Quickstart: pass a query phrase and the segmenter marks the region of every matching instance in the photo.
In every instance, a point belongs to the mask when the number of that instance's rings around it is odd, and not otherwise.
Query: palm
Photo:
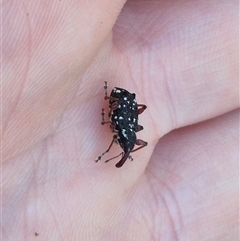
[[[227,232],[231,226],[231,241],[236,237],[236,215],[233,210],[237,208],[236,165],[237,114],[233,112],[206,122],[202,122],[230,111],[237,107],[234,72],[229,73],[226,69],[218,67],[226,65],[226,60],[235,57],[231,55],[232,49],[227,44],[235,34],[235,29],[229,27],[232,21],[226,22],[219,20],[213,24],[224,25],[213,36],[208,32],[215,27],[210,23],[203,24],[201,17],[195,17],[194,7],[187,2],[185,8],[190,19],[184,18],[185,12],[167,4],[135,1],[130,1],[121,13],[113,29],[114,17],[101,21],[100,15],[99,26],[89,24],[82,29],[82,15],[76,13],[83,10],[82,6],[70,6],[64,12],[72,14],[61,16],[63,10],[59,7],[59,16],[45,15],[51,18],[60,20],[58,24],[43,30],[37,27],[31,31],[31,46],[18,47],[11,54],[20,58],[14,76],[6,82],[6,88],[14,84],[13,94],[6,91],[4,110],[4,134],[5,140],[3,174],[4,185],[3,190],[3,229],[6,240],[32,240],[36,231],[43,240],[92,240],[119,240],[151,240],[196,240],[198,233],[207,237],[228,237]],[[134,162],[127,161],[122,168],[116,170],[114,160],[110,163],[94,163],[94,158],[107,148],[112,138],[109,127],[100,125],[100,111],[103,106],[108,107],[103,98],[103,81],[108,81],[110,87],[116,86],[125,88],[137,94],[138,102],[146,104],[148,108],[138,121],[146,128],[137,135],[149,143],[148,147],[133,154]],[[223,40],[216,45],[212,44],[212,38],[217,38],[223,32]],[[120,153],[120,148],[115,146],[111,151],[110,157]],[[7,56],[6,74],[14,60]],[[45,5],[29,13],[34,17],[34,11],[45,13]],[[18,22],[29,33],[28,21]],[[43,24],[43,19],[36,16],[35,23]],[[212,6],[202,4],[198,9],[203,10]],[[218,14],[212,10],[211,17],[217,19]],[[73,24],[75,31],[66,33],[64,29],[71,29]],[[209,49],[214,48],[213,56],[209,55]],[[59,37],[50,39],[51,33]],[[195,126],[183,127],[194,123],[199,123]],[[18,56],[26,56],[25,62]],[[234,68],[234,62],[227,67]],[[158,143],[159,137],[166,135]],[[10,41],[7,46],[16,44]],[[230,32],[225,36],[226,28]],[[179,127],[183,128],[167,133]],[[229,17],[229,12],[222,13]],[[17,28],[15,34],[20,34]],[[204,43],[202,49],[198,48]]]

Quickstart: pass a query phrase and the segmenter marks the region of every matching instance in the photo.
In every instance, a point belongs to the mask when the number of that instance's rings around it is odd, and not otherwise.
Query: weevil
[[[136,138],[136,132],[143,130],[143,126],[138,124],[138,115],[142,113],[148,107],[143,104],[137,104],[136,97],[135,93],[131,93],[126,90],[122,88],[116,87],[112,89],[110,96],[108,96],[107,91],[108,86],[105,80],[104,91],[104,99],[109,101],[109,111],[108,115],[109,117],[109,121],[105,121],[105,111],[103,108],[101,113],[102,117],[101,125],[110,124],[111,131],[114,133],[112,141],[109,146],[107,150],[102,153],[95,161],[98,162],[111,148],[114,143],[119,144],[123,151],[120,154],[105,161],[106,162],[121,156],[121,160],[115,165],[118,169],[125,163],[128,158],[132,161],[133,159],[130,154],[131,153],[137,151],[146,146],[147,146],[148,142]],[[139,147],[134,149],[135,145],[138,145]]]

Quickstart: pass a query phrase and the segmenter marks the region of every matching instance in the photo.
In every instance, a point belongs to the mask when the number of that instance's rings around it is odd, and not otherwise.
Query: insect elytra
[[[107,91],[107,83],[105,80],[104,91],[105,94],[104,99],[109,101],[109,112],[108,114],[109,120],[105,122],[105,111],[106,110],[102,109],[102,120],[101,125],[110,124],[110,127],[113,133],[115,133],[111,142],[107,150],[102,153],[97,159],[96,162],[98,162],[111,148],[114,143],[119,144],[123,151],[120,154],[105,161],[106,162],[121,156],[120,160],[115,166],[119,168],[125,163],[128,158],[132,161],[133,159],[130,154],[131,153],[137,151],[142,148],[148,145],[148,143],[136,137],[136,132],[142,131],[144,127],[138,124],[138,116],[148,107],[143,104],[137,104],[136,97],[135,93],[131,93],[124,89],[123,88],[115,87],[112,90],[110,96],[108,96]],[[139,146],[134,149],[135,145]]]

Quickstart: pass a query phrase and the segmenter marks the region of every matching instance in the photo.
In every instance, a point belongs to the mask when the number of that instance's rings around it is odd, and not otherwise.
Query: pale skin
[[[141,240],[182,240],[238,240],[238,41],[238,1],[128,1],[123,8],[124,1],[117,0],[93,1],[15,1],[4,1],[2,6],[3,20],[3,62],[2,121],[3,143],[2,166],[2,240]],[[145,104],[149,107],[139,116],[139,124],[145,128],[136,135],[148,142],[148,146],[132,154],[133,161],[127,160],[121,169],[114,166],[117,160],[93,162],[97,156],[107,149],[113,136],[108,125],[101,126],[101,109],[107,107],[103,89],[104,81],[108,82],[109,88],[117,86],[135,93],[139,104]],[[120,153],[120,146],[115,146],[106,157],[110,158]]]

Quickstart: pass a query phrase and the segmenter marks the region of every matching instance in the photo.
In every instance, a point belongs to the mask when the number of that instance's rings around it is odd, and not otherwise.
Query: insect
[[[148,143],[140,139],[136,139],[136,132],[143,130],[143,126],[138,124],[138,115],[142,113],[147,107],[146,105],[142,104],[137,104],[136,98],[134,93],[131,93],[124,89],[116,87],[112,89],[110,96],[108,96],[107,91],[108,84],[105,80],[104,91],[105,95],[104,99],[109,101],[109,121],[105,121],[105,112],[102,108],[102,120],[101,125],[110,124],[110,127],[113,133],[115,133],[108,149],[99,156],[95,161],[98,162],[111,148],[114,143],[119,144],[123,151],[120,154],[105,161],[106,162],[121,156],[121,160],[115,165],[118,169],[125,163],[128,158],[132,161],[133,159],[130,154],[131,153],[137,151],[142,148],[148,145]],[[134,149],[135,145],[140,146]]]

